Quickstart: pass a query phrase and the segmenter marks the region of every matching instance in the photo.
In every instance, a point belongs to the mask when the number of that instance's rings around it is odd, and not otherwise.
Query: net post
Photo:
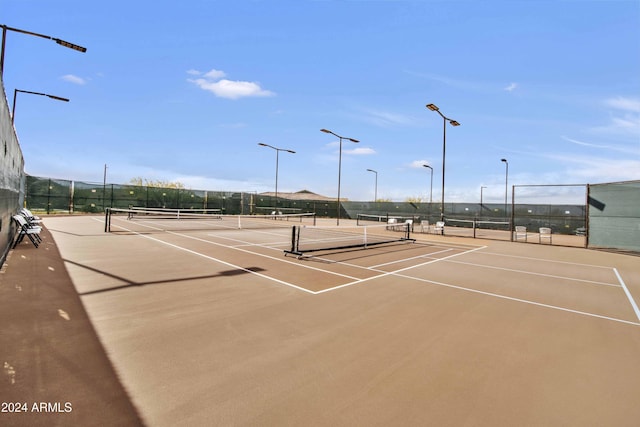
[[[367,248],[367,227],[366,228],[365,226],[363,235],[364,243],[363,241],[364,245],[364,248]]]
[[[105,210],[105,227],[104,232],[110,232],[110,228],[111,212],[111,208],[107,207]]]
[[[291,243],[291,253],[295,253],[298,252],[298,246],[296,236],[297,235],[296,230],[300,227],[295,225],[294,225],[292,226]]]
[[[291,227],[291,249],[287,251],[284,251],[285,255],[288,254],[293,254],[299,256],[303,254],[299,251],[299,245],[298,243],[300,239],[300,228],[303,227],[299,225],[295,225]]]

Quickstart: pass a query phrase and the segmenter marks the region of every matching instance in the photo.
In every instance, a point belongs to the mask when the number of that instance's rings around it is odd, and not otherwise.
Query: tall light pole
[[[335,136],[339,138],[339,142],[340,146],[339,151],[339,161],[338,180],[338,184],[337,207],[337,225],[339,225],[341,205],[340,204],[341,170],[342,145],[342,139],[346,139],[354,143],[358,143],[359,140],[338,135],[331,131],[326,129],[321,129],[321,132],[327,133]]]
[[[378,201],[377,200],[377,188],[378,176],[378,172],[374,170],[370,169],[367,169],[367,171],[374,173],[375,173],[375,187],[374,198],[374,202]]]
[[[14,94],[12,110],[12,124],[14,123],[15,113],[16,101],[17,93],[21,92],[22,93],[32,94],[36,95],[45,96],[55,100],[66,102],[69,102],[69,99],[53,95],[43,93],[14,89]]]
[[[82,52],[86,52],[86,48],[63,40],[46,35],[32,32],[15,28],[9,27],[5,25],[0,25],[2,29],[2,39],[0,51],[0,75],[3,75],[4,65],[5,46],[6,40],[6,35],[7,31],[12,31],[25,34],[47,39],[55,41],[58,44],[65,47]]]
[[[505,179],[505,203],[504,201],[505,207],[505,217],[507,216],[508,196],[508,173],[509,167],[507,159],[503,158],[502,157],[501,162],[504,162],[506,166]]]
[[[295,151],[287,149],[278,148],[264,143],[258,143],[258,145],[270,148],[275,150],[276,152],[276,164],[275,187],[275,211],[277,215],[278,213],[278,207],[277,209],[278,201],[278,172],[279,152],[281,151],[285,151],[290,153],[295,154]]]
[[[446,142],[446,123],[449,122],[453,126],[459,126],[460,123],[443,115],[435,104],[427,104],[426,106],[429,110],[437,112],[443,119],[443,150],[442,173],[442,189],[441,212],[441,221],[444,221],[444,214],[445,192],[445,164]],[[444,229],[442,229],[442,233],[444,234]]]
[[[483,207],[483,189],[488,187],[484,186],[481,186],[480,189],[480,213],[482,213]]]
[[[431,175],[430,184],[430,195],[429,201],[430,205],[432,202],[432,198],[433,180],[433,168],[429,165],[423,164],[423,167],[431,169],[430,170],[430,177]]]

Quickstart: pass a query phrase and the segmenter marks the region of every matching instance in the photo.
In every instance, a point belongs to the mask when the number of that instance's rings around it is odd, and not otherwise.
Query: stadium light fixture
[[[4,67],[5,46],[6,40],[6,35],[7,31],[11,31],[47,39],[55,41],[59,45],[81,52],[86,52],[86,48],[69,42],[64,40],[46,35],[24,30],[19,29],[11,27],[4,25],[0,25],[2,28],[2,39],[0,51],[0,76],[3,75]]]
[[[41,96],[45,96],[52,99],[65,102],[69,102],[69,99],[53,95],[43,93],[14,89],[14,94],[12,110],[12,124],[14,124],[15,112],[17,93],[21,92],[22,93],[32,94]]]
[[[279,156],[279,152],[282,151],[288,152],[293,154],[297,153],[294,151],[289,149],[285,149],[272,146],[268,144],[262,143],[261,142],[257,145],[270,148],[276,151],[276,164],[275,187],[275,210],[276,216],[278,213],[278,172]]]
[[[448,121],[452,126],[460,126],[460,123],[454,120],[443,115],[435,104],[427,104],[426,106],[429,110],[437,112],[443,119],[443,150],[442,173],[442,188],[441,211],[440,216],[442,221],[444,221],[445,192],[445,164],[446,142],[446,125]],[[444,229],[442,229],[442,234],[444,234]]]
[[[341,136],[329,130],[323,128],[319,131],[330,134],[339,138],[340,143],[339,154],[339,160],[338,181],[338,185],[337,208],[337,225],[339,225],[341,205],[340,204],[340,198],[341,176],[341,168],[342,146],[342,139],[346,139],[354,143],[359,143],[360,141],[355,139]]]
[[[374,202],[377,202],[377,194],[378,176],[378,172],[372,169],[368,169],[366,170],[375,174],[375,187],[374,198]]]

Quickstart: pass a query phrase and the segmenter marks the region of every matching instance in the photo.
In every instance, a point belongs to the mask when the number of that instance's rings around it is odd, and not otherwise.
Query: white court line
[[[613,267],[607,266],[602,266],[590,264],[579,263],[567,261],[561,261],[554,259],[523,256],[504,254],[500,253],[488,252],[483,252],[483,254],[502,257],[508,257],[529,260],[533,260],[541,262],[553,263],[560,264],[565,264],[579,266],[595,268],[611,269]]]
[[[414,265],[397,270],[389,272],[383,272],[379,275],[357,280],[353,282],[348,283],[331,288],[328,288],[320,291],[316,291],[315,294],[319,294],[328,292],[346,287],[351,286],[372,280],[390,275],[395,275],[400,272],[405,271],[427,265],[442,261],[451,258],[469,253],[486,248],[486,246],[482,246],[474,249],[450,255],[450,256],[439,259],[435,259],[422,263]]]
[[[284,236],[282,232],[278,233],[271,231],[266,231],[263,229],[251,229],[252,234],[262,234],[270,236],[275,236],[280,238],[284,238],[288,239],[282,242],[267,243],[278,246],[283,245],[287,245],[288,248],[291,244],[291,228],[283,227],[279,229],[287,232]],[[234,239],[216,234],[217,233],[212,232],[207,234],[208,236],[230,240],[235,240],[246,245],[261,246],[268,247],[266,243],[253,243],[241,240]],[[249,229],[236,229],[241,231],[245,231]]]
[[[500,270],[505,271],[516,272],[518,273],[559,279],[581,282],[614,287],[619,287],[619,285],[617,284],[595,281],[575,278],[563,276],[553,275],[542,273],[533,272],[525,270],[513,269],[502,267],[491,266],[484,264],[479,264],[460,261],[455,261],[451,261],[450,262],[473,266],[484,268]]]
[[[431,258],[435,255],[447,252],[454,250],[455,249],[449,248],[451,249],[447,249],[423,255],[416,256],[399,260],[397,260],[385,263],[374,265],[367,268],[372,269],[376,269],[380,267],[398,263],[410,261],[416,259],[427,258]]]
[[[634,300],[632,296],[616,268],[613,268],[614,271],[618,279],[634,310],[636,315],[640,322],[640,310]]]
[[[625,320],[566,308],[498,294],[435,281],[427,279],[400,274],[401,272],[410,270],[418,267],[445,260],[486,248],[487,246],[478,247],[474,249],[455,254],[441,259],[433,260],[427,262],[363,279],[359,279],[349,283],[319,291],[311,291],[302,287],[229,263],[183,247],[166,242],[116,225],[118,227],[137,235],[166,245],[234,268],[305,292],[314,295],[321,294],[390,275],[450,288],[479,294],[512,301],[533,305],[576,314],[638,326],[640,326],[640,323]],[[613,269],[619,280],[639,320],[640,320],[640,310],[628,290],[616,268]],[[225,247],[227,246],[201,239],[195,238],[195,239]],[[188,238],[194,237],[184,235],[177,233],[171,233]],[[250,251],[245,251],[256,255],[260,255]],[[319,271],[327,272],[324,269]],[[313,267],[303,266],[307,268]],[[292,263],[296,265],[300,264]]]
[[[168,234],[171,234],[189,239],[199,241],[221,247],[235,250],[261,257],[262,257],[293,265],[300,267],[317,271],[327,274],[346,278],[352,280],[358,280],[359,278],[335,272],[329,271],[315,267],[300,264],[285,259],[273,257],[268,255],[261,254],[241,248],[238,246],[231,246],[196,237],[176,232],[164,230],[160,230]],[[118,225],[114,225],[131,232],[133,231]],[[155,227],[144,225],[146,228],[156,229]],[[216,234],[207,234],[213,237],[218,237]],[[134,232],[135,234],[139,234],[140,233]],[[239,240],[233,240],[239,242]],[[251,242],[245,242],[249,244]]]
[[[640,327],[640,323],[630,321],[566,308],[508,296],[454,285],[422,278],[405,275],[400,273],[408,270],[435,262],[446,260],[457,256],[462,255],[486,248],[486,246],[456,254],[437,260],[433,260],[428,262],[372,277],[341,285],[336,287],[314,292],[314,294],[318,294],[339,289],[379,278],[391,275],[417,281],[424,282],[455,289],[479,294],[512,301],[543,307],[566,312],[628,324]],[[640,321],[640,312],[629,294],[628,295],[639,319]],[[621,283],[625,289],[624,283],[620,277]]]
[[[356,277],[334,272],[329,271],[315,267],[303,265],[282,258],[278,258],[248,250],[241,248],[237,246],[230,246],[208,240],[175,232],[168,231],[167,233],[183,237],[189,239],[199,241],[221,247],[235,250],[250,254],[256,256],[294,265],[300,267],[306,268],[322,272],[326,274],[334,275],[350,279],[358,279]]]
[[[503,295],[459,286],[436,281],[399,274],[394,274],[398,276],[409,279],[434,284],[440,286],[451,288],[498,298],[548,308],[556,310],[568,312],[586,316],[598,318],[628,324],[636,326],[640,326],[640,323],[625,320],[581,311],[566,308],[532,301]]]
[[[255,243],[242,240],[225,236],[221,236],[217,234],[213,233],[206,233],[207,236],[222,240],[226,240],[237,243],[234,245],[227,245],[231,248],[248,247],[261,247],[266,249],[270,249],[274,250],[283,251],[282,247],[289,248],[291,244],[291,241],[274,242],[262,243]],[[268,233],[261,233],[264,234],[280,237],[284,237],[280,234]]]
[[[280,284],[300,290],[314,295],[314,292],[299,286],[274,278],[233,264],[195,251],[158,239],[134,231],[118,225],[115,226],[118,227],[129,232],[131,232],[136,235],[171,247],[203,258],[208,259],[247,273],[253,274]]]
[[[431,261],[419,265],[425,265],[431,263],[436,262],[441,260],[441,258],[433,258],[432,257],[432,255],[450,251],[456,249],[449,249],[421,256],[413,257],[378,265],[370,266],[366,266],[355,264],[349,262],[332,260],[328,258],[311,255],[305,257],[322,261],[331,264],[341,265],[357,269],[382,273],[387,273],[387,271],[376,268],[388,264],[392,264],[402,262],[406,260],[410,260],[422,258],[431,258]],[[353,279],[360,280],[359,278],[355,278]]]

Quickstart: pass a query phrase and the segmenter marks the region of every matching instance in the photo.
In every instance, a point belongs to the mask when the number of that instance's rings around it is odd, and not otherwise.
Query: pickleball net
[[[404,216],[387,214],[381,215],[359,213],[356,218],[356,224],[360,226],[369,225],[385,223],[404,223],[410,220],[413,224],[418,223],[419,217],[415,216]]]
[[[218,231],[227,230],[289,229],[295,224],[304,224],[312,226],[316,224],[316,213],[280,214],[232,215],[221,214],[219,210],[211,210],[203,212],[194,212],[188,209],[147,209],[135,208],[129,209],[107,208],[105,215],[105,232],[110,232],[118,230],[133,231],[173,231],[206,230]]]
[[[359,226],[318,226],[296,225],[292,226],[291,245],[290,250],[285,250],[285,254],[291,254],[301,256],[308,253],[323,251],[331,251],[360,248],[364,249],[375,246],[403,242],[412,242],[416,240],[411,238],[411,222],[406,223]]]
[[[484,220],[475,219],[445,218],[445,229],[444,234],[453,236],[500,239],[509,240],[511,227],[510,222],[506,221]]]

